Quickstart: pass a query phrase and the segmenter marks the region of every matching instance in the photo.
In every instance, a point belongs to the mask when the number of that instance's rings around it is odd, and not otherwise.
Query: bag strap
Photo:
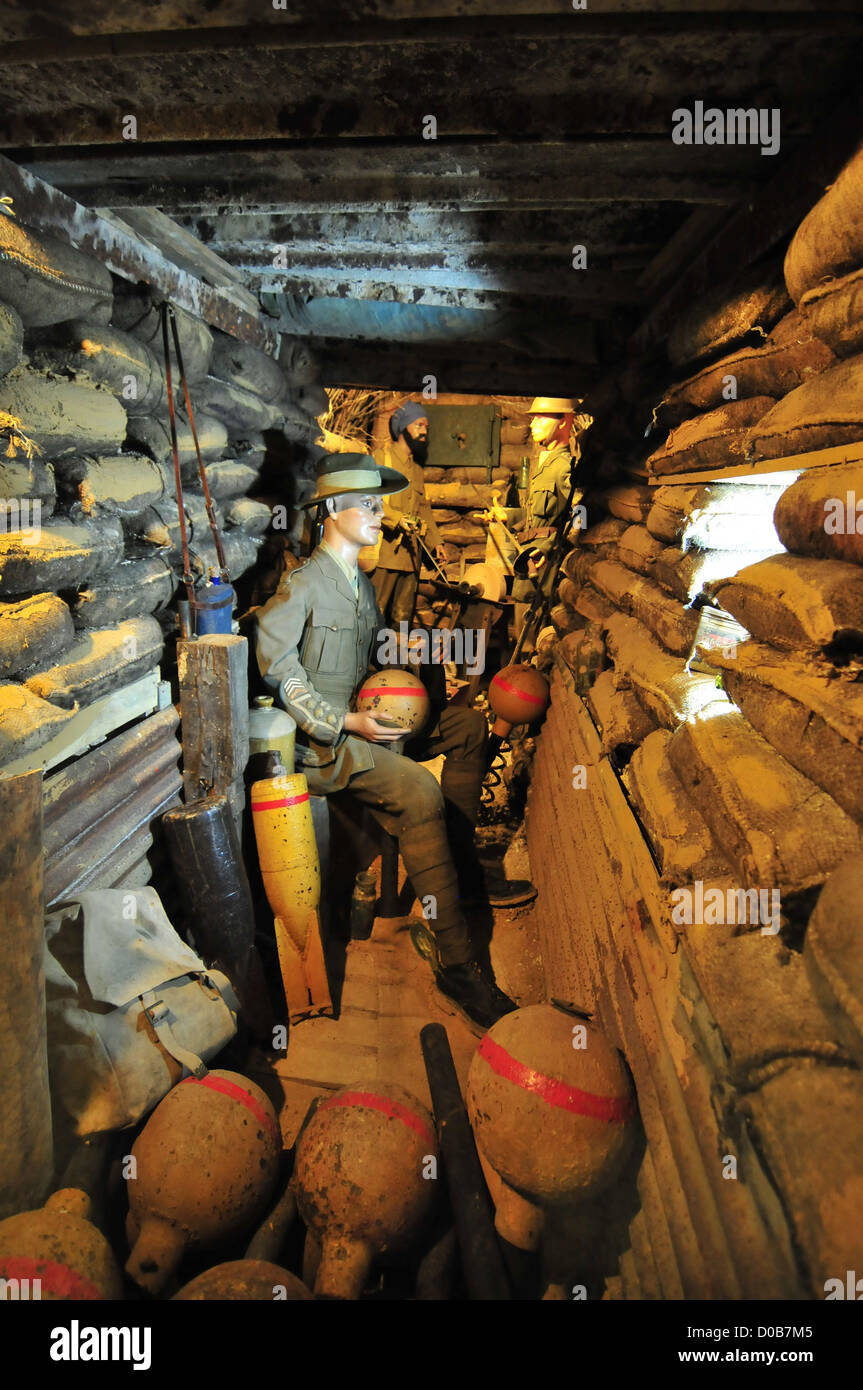
[[[190,1050],[182,1047],[175,1039],[169,1023],[170,1010],[163,1000],[158,997],[159,990],[154,989],[140,996],[143,1009],[165,1050],[197,1079],[201,1079],[208,1074],[208,1068],[201,1058]]]

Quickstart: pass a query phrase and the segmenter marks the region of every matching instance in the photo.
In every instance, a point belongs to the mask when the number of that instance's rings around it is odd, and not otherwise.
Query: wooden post
[[[181,733],[183,752],[184,793],[187,804],[202,799],[211,793],[223,794],[228,798],[242,843],[243,815],[245,802],[244,773],[249,753],[249,716],[248,711],[247,640],[241,636],[215,634],[178,642],[178,668],[181,696]]]
[[[37,771],[13,777],[0,777],[0,823],[4,829],[0,846],[0,891],[3,907],[0,929],[0,1042],[4,1072],[2,1124],[0,1128],[0,1218],[41,1205],[48,1192],[53,1174],[52,1120],[48,1072],[44,964],[44,907],[42,857],[42,773]]]

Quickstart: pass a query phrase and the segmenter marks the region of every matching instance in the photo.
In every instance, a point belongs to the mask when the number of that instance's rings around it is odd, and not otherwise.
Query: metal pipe
[[[441,1153],[448,1186],[469,1297],[473,1300],[509,1300],[511,1296],[498,1238],[494,1228],[492,1208],[459,1084],[445,1028],[439,1024],[427,1024],[421,1029],[420,1038],[431,1095]]]

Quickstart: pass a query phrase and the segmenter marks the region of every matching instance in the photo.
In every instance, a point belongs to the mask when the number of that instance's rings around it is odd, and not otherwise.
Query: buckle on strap
[[[142,1006],[160,1041],[168,1053],[199,1080],[208,1074],[208,1068],[201,1058],[192,1051],[181,1046],[174,1037],[169,1021],[170,1011],[164,1000],[157,998],[157,990],[152,990],[140,996]]]

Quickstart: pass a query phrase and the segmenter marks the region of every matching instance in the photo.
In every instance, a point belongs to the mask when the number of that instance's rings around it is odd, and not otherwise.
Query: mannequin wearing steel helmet
[[[531,475],[522,526],[519,533],[521,563],[516,562],[516,574],[528,572],[532,578],[515,578],[511,595],[519,602],[528,602],[534,591],[534,580],[540,581],[544,560],[553,543],[555,529],[569,498],[572,466],[578,455],[571,444],[579,402],[572,398],[536,397],[530,407],[532,441],[542,447],[537,463]]]

